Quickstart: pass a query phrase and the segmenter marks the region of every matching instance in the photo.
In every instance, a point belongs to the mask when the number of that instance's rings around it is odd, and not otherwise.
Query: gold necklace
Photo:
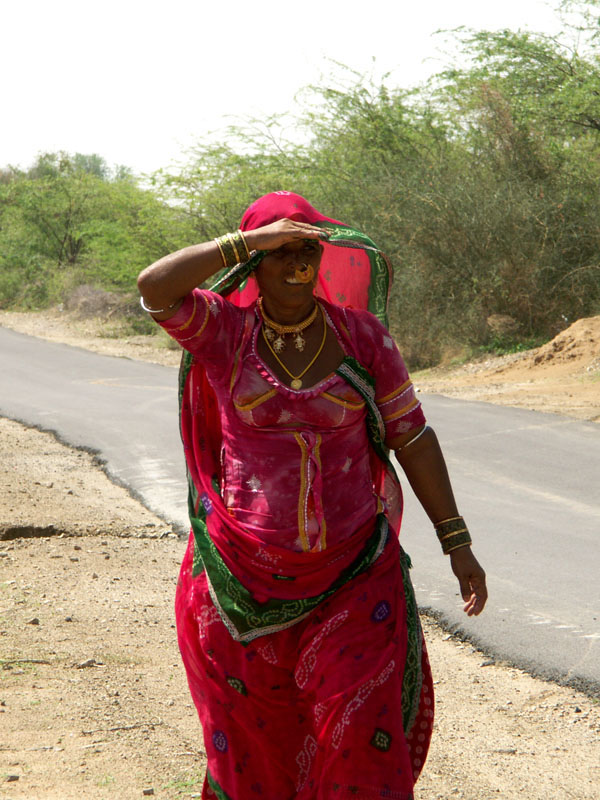
[[[325,345],[327,330],[327,326],[323,310],[321,309],[323,324],[323,335],[321,343],[315,355],[304,369],[297,375],[292,374],[279,357],[265,334],[265,327],[262,327],[263,337],[269,349],[286,374],[292,378],[291,383],[291,388],[298,391],[302,386],[302,381],[301,379],[316,361],[321,353]],[[321,307],[317,303],[317,308]]]
[[[306,319],[295,325],[281,325],[268,317],[263,307],[262,297],[259,297],[258,302],[259,308],[267,329],[263,328],[264,334],[272,345],[272,349],[279,353],[283,351],[286,345],[284,337],[289,333],[295,334],[294,339],[295,348],[301,352],[303,352],[306,342],[301,332],[311,325],[317,315],[319,305],[315,302],[314,308]]]

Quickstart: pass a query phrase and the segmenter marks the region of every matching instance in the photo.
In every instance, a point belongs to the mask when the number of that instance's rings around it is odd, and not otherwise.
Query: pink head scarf
[[[287,218],[312,224],[327,230],[330,238],[320,241],[324,249],[315,294],[333,304],[371,311],[387,326],[387,307],[392,276],[392,270],[385,256],[367,236],[334,219],[319,213],[306,199],[295,193],[284,191],[277,191],[261,197],[249,206],[242,218],[240,227],[242,231],[253,230],[283,218]],[[258,252],[245,264],[239,265],[220,279],[213,289],[228,297],[231,302],[239,306],[248,306],[256,300],[258,293],[255,281],[247,281],[248,276],[264,256],[264,252]]]

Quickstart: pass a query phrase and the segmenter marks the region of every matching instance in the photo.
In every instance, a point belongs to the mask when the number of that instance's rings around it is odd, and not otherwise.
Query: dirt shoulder
[[[62,800],[89,798],[128,800],[149,794],[166,799],[200,796],[205,760],[200,730],[178,654],[172,609],[177,573],[185,546],[159,518],[147,511],[123,489],[112,484],[90,454],[63,446],[51,435],[0,418],[0,798]],[[432,748],[416,798],[482,800],[495,797],[536,800],[558,797],[594,800],[600,780],[600,707],[596,701],[573,690],[535,679],[507,665],[494,662],[424,619],[436,684],[437,718]],[[178,354],[163,348],[176,363]]]
[[[90,455],[63,447],[53,436],[0,419],[0,530],[6,538],[0,542],[0,730],[0,797],[45,800],[140,798],[146,790],[161,798],[199,797],[205,761],[199,724],[191,702],[177,648],[172,608],[178,567],[185,546],[166,526],[107,478]],[[436,682],[437,718],[432,749],[416,798],[480,800],[496,797],[535,800],[558,796],[588,800],[596,799],[600,776],[599,746],[600,708],[596,701],[572,690],[547,683],[502,664],[495,664],[476,650],[446,634],[428,618],[423,619]],[[53,535],[34,536],[46,532],[51,523],[57,532]]]
[[[117,322],[98,316],[87,317],[54,309],[41,312],[16,312],[0,310],[0,326],[51,341],[84,348],[105,355],[142,360],[169,366],[179,366],[180,351],[175,343],[157,327],[156,335],[123,336],[122,326]]]

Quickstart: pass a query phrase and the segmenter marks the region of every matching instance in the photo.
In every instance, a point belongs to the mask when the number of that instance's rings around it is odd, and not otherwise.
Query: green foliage
[[[237,228],[244,210],[258,196],[294,184],[295,191],[302,192],[309,184],[301,178],[305,156],[302,148],[278,142],[275,133],[280,121],[274,119],[262,124],[250,121],[247,126],[227,129],[222,143],[199,145],[189,153],[190,161],[176,174],[160,171],[153,176],[153,186],[164,200],[180,209],[186,214],[198,240],[207,240],[228,230]],[[227,139],[235,141],[236,148]]]
[[[484,345],[478,347],[477,350],[480,354],[485,354],[504,355],[525,352],[541,346],[546,340],[543,338],[528,338],[517,341],[510,337],[495,335]]]
[[[163,196],[187,209],[200,239],[237,227],[243,209],[258,195],[285,187],[306,195],[318,209],[365,231],[389,254],[396,269],[391,311],[391,326],[411,364],[422,366],[436,361],[452,345],[512,349],[521,341],[545,340],[564,327],[565,320],[600,312],[598,245],[600,213],[600,145],[594,114],[600,70],[594,55],[585,58],[547,37],[509,32],[461,32],[457,39],[472,55],[469,68],[446,70],[422,90],[405,91],[374,84],[347,69],[339,85],[306,89],[302,114],[294,125],[311,137],[303,146],[285,140],[286,118],[255,121],[229,130],[223,143],[197,148],[178,175],[155,177]],[[500,314],[514,322],[510,337],[499,339],[488,320]]]
[[[36,308],[60,301],[77,285],[86,284],[119,291],[132,290],[138,273],[145,266],[167,252],[191,242],[192,231],[183,214],[160,201],[153,192],[140,188],[128,169],[120,167],[112,173],[102,158],[96,155],[56,153],[41,155],[28,171],[3,171],[0,182],[0,305]]]
[[[390,325],[413,366],[433,364],[451,347],[506,349],[547,339],[578,317],[600,313],[600,112],[600,72],[598,12],[600,0],[563,0],[559,6],[566,19],[563,41],[530,32],[460,30],[451,34],[454,48],[468,59],[466,66],[448,68],[420,89],[407,90],[368,80],[348,69],[338,73],[337,83],[306,88],[298,116],[247,121],[226,130],[220,141],[198,144],[178,172],[158,171],[144,189],[126,167],[110,169],[100,156],[62,153],[42,155],[29,171],[0,170],[0,304],[41,305],[56,301],[82,283],[121,293],[132,288],[138,270],[168,252],[236,228],[244,209],[259,195],[282,188],[302,193],[321,211],[367,232],[389,254],[396,269]],[[492,321],[501,318],[508,327],[500,332]]]

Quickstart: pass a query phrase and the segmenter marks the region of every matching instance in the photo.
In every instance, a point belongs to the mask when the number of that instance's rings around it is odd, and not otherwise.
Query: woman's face
[[[301,240],[290,242],[275,250],[268,252],[255,271],[260,293],[273,313],[279,308],[288,310],[305,307],[312,297],[317,278],[323,248],[317,240]],[[299,282],[295,276],[296,270],[305,264],[312,266],[314,273],[313,280],[307,283]]]

